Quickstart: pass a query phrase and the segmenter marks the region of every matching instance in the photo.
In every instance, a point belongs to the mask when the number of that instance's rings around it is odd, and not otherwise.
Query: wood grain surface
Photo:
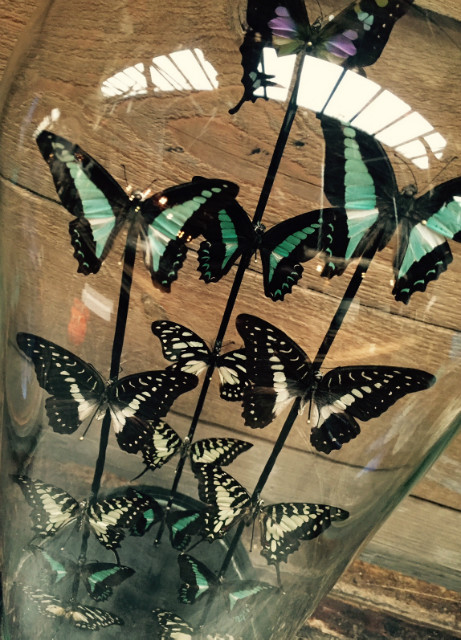
[[[446,640],[461,636],[460,602],[461,580],[461,435],[457,436],[368,544],[300,634],[303,639],[351,638],[374,640],[390,638]],[[190,1],[191,29],[199,41],[208,35],[209,47],[220,61],[224,85],[219,94],[226,106],[219,105],[213,92],[182,101],[166,96],[157,100],[154,114],[149,99],[136,103],[136,118],[122,122],[128,103],[114,101],[101,117],[96,97],[81,121],[71,113],[63,119],[67,128],[79,132],[78,142],[104,165],[122,184],[125,176],[118,157],[110,152],[111,146],[130,149],[124,162],[129,178],[139,184],[171,182],[170,165],[174,164],[176,182],[187,181],[191,175],[224,175],[240,184],[242,204],[248,212],[254,209],[280,121],[281,105],[269,103],[258,111],[258,118],[248,118],[247,104],[231,121],[226,110],[240,98],[240,67],[228,58],[239,42],[228,30],[221,37],[217,12],[210,11],[206,27]],[[410,306],[396,305],[390,293],[392,245],[376,258],[362,285],[355,311],[344,324],[347,341],[331,350],[327,366],[371,362],[375,357],[436,372],[446,361],[446,352],[460,353],[461,309],[461,249],[452,243],[454,262],[433,287],[437,295],[416,294]],[[421,105],[421,114],[444,131],[455,159],[442,174],[445,180],[460,174],[459,95],[461,61],[458,48],[448,48],[458,54],[457,62],[446,53],[444,36],[460,40],[460,14],[459,1],[424,0],[419,6],[442,15],[443,31],[423,61],[418,56],[398,63],[389,82],[396,94],[407,102]],[[133,294],[133,307],[126,345],[127,357],[122,366],[127,371],[144,357],[144,344],[152,344],[149,322],[160,318],[183,319],[185,298],[189,301],[187,316],[190,326],[211,342],[216,327],[215,308],[223,309],[231,286],[231,276],[210,291],[196,276],[195,254],[193,249],[170,296],[162,296],[142,273],[141,284]],[[238,307],[238,312],[255,312],[299,338],[301,346],[313,357],[348,282],[339,277],[327,283],[316,276],[317,263],[308,265],[298,287],[282,306],[263,298],[260,262],[250,266]],[[277,200],[270,199],[265,223],[269,227],[286,217],[315,207],[321,180],[320,169],[311,165],[308,157],[322,154],[322,141],[318,124],[299,113],[277,179]],[[61,214],[50,179],[44,182],[44,164],[20,177],[31,187],[28,194],[14,185],[8,189],[9,204],[17,211],[16,231],[24,226],[29,211],[40,212],[40,225],[48,222],[49,240],[34,258],[37,268],[51,256],[57,241],[67,234],[68,219]],[[54,342],[66,344],[68,313],[77,281],[70,252],[61,252],[54,265],[61,284],[51,292],[41,313],[43,325],[55,325]],[[36,3],[0,0],[0,75]],[[65,82],[58,67],[48,70],[45,80],[30,79],[47,96],[46,103],[62,106],[80,102],[82,87]],[[96,86],[109,68],[120,69],[137,60],[132,32],[128,34],[110,63],[96,54],[91,67],[86,70],[84,83]],[[205,405],[203,424],[233,430],[240,420],[239,410],[227,409],[214,395]],[[438,103],[423,99],[434,81],[426,69],[435,55],[439,63],[438,74],[445,74],[447,91],[442,115]],[[84,37],[95,53],[100,39],[109,38],[116,16],[106,16],[104,33],[91,20],[92,6],[87,10]],[[121,257],[122,241],[116,244],[102,270],[106,282],[98,292],[109,297],[118,280],[109,276]],[[98,368],[98,342],[106,329],[103,321],[92,317],[93,338],[87,339],[84,355]],[[283,472],[294,474],[304,458],[297,457],[307,436],[298,428],[289,444],[290,458]],[[408,47],[421,52],[424,32],[410,29]],[[280,426],[281,421],[262,434],[250,434],[264,446]],[[120,122],[116,140],[111,140],[104,122],[114,118]],[[241,6],[223,12],[230,25],[238,23]],[[134,11],[130,15],[137,37],[142,37],[143,22]],[[345,462],[354,466],[365,447],[365,439]],[[179,401],[176,419],[187,421],[188,403]],[[69,28],[68,50],[60,53],[72,62],[72,24]],[[102,133],[96,137],[82,122],[97,122]],[[52,199],[43,211],[34,194],[40,193]],[[163,366],[161,357],[149,351],[149,366]],[[409,172],[403,162],[396,171],[402,185]],[[386,59],[377,62],[376,77],[383,77]],[[171,24],[162,24],[162,30],[171,36],[175,29],[173,17]],[[142,135],[151,128],[162,132],[158,138]],[[391,38],[388,49],[395,57],[399,48]],[[358,321],[367,326],[367,332],[355,332]],[[229,341],[240,341],[234,329],[228,335]],[[306,323],[306,311],[319,322]],[[425,420],[438,419],[428,408]],[[134,137],[140,142],[135,146],[127,144]],[[6,135],[13,139],[19,133],[13,130]],[[120,461],[114,452],[114,470]],[[389,415],[398,418],[399,408]],[[145,2],[138,6],[141,17]],[[31,157],[37,152],[30,144]]]

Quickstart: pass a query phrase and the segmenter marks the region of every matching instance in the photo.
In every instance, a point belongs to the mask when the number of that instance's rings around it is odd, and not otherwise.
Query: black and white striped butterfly
[[[237,318],[236,326],[245,343],[249,377],[253,384],[245,393],[243,403],[243,416],[247,425],[253,428],[266,427],[294,398],[300,398],[301,403],[300,410],[309,404],[309,415],[314,425],[311,434],[311,443],[319,451],[330,453],[358,435],[361,431],[356,419],[366,421],[379,416],[398,400],[408,394],[426,389],[435,383],[435,377],[422,370],[400,367],[366,365],[334,368],[323,376],[312,364],[304,351],[282,331],[256,316],[242,314]]]
[[[152,322],[152,331],[160,340],[164,357],[171,362],[176,363],[169,369],[179,369],[190,374],[198,375],[210,365],[213,356],[206,344],[196,333],[186,327],[174,322],[164,320]],[[243,349],[238,349],[217,356],[216,363],[220,379],[220,394],[223,399],[230,401],[241,401],[244,390],[248,384],[245,353]]]
[[[281,503],[265,506],[259,501],[253,501],[248,493],[231,475],[216,467],[199,466],[195,471],[199,481],[199,494],[202,501],[209,505],[209,509],[203,514],[204,525],[202,536],[210,541],[223,537],[235,524],[243,519],[249,525],[255,517],[259,519],[260,527],[261,553],[270,565],[288,561],[287,557],[299,548],[300,541],[314,539],[328,529],[333,521],[346,520],[349,515],[347,511],[330,505],[310,503]]]
[[[321,210],[308,212],[283,221],[266,232],[262,224],[255,229],[244,209],[237,203],[233,208],[221,212],[211,220],[208,226],[206,238],[200,245],[198,256],[201,278],[207,283],[218,281],[227,274],[232,266],[242,254],[250,254],[259,250],[261,257],[265,295],[275,300],[283,300],[302,276],[303,268],[300,263],[309,261],[322,250],[320,243],[322,222],[325,212]]]
[[[104,601],[111,597],[113,593],[113,587],[117,586],[135,573],[135,571],[129,567],[112,563],[94,562],[81,565],[72,561],[68,558],[59,560],[43,549],[37,547],[50,568],[53,582],[56,584],[69,578],[73,579],[76,574],[79,574],[90,597],[96,601]]]
[[[178,396],[194,388],[197,384],[197,378],[180,370],[175,371],[167,370],[149,371],[131,375],[106,383],[93,366],[62,347],[35,335],[26,333],[17,333],[17,342],[21,350],[32,360],[39,385],[52,395],[46,401],[45,405],[50,425],[54,431],[63,434],[70,434],[76,431],[82,422],[103,416],[108,407],[117,441],[122,449],[131,453],[137,452],[148,433],[147,421],[156,416],[164,416]]]
[[[23,589],[27,595],[36,605],[41,613],[47,617],[64,620],[76,627],[80,629],[91,630],[95,631],[107,626],[124,624],[123,619],[107,611],[98,608],[80,604],[71,600],[66,602],[52,595],[47,594],[40,589],[31,587],[26,585]]]
[[[154,618],[161,630],[161,634],[158,640],[198,640],[205,637],[208,640],[233,640],[233,637],[227,634],[223,635],[213,633],[212,635],[206,634],[200,629],[196,631],[192,626],[179,616],[172,612],[158,608],[153,610]]]
[[[323,249],[329,257],[321,276],[330,277],[343,273],[349,261],[373,250],[381,251],[395,234],[397,241],[397,247],[393,263],[395,283],[392,293],[397,301],[408,303],[414,291],[425,291],[428,283],[436,279],[446,270],[453,259],[447,240],[461,241],[461,177],[454,178],[437,186],[418,197],[416,185],[409,185],[399,191],[393,168],[380,142],[366,133],[323,114],[320,119],[326,143],[325,152],[324,191],[329,201],[336,209],[327,210],[324,219]]]
[[[125,536],[124,528],[132,535],[142,535],[163,518],[162,508],[153,498],[130,487],[122,496],[95,501],[83,500],[78,503],[70,494],[58,487],[24,475],[13,476],[14,481],[19,485],[31,510],[30,515],[33,522],[34,538],[46,538],[54,535],[69,524],[74,523],[79,527],[88,526],[102,545],[107,549],[113,551],[118,560],[117,550]]]
[[[147,468],[153,470],[158,469],[177,453],[190,457],[192,468],[197,464],[212,464],[225,466],[231,463],[239,455],[252,447],[252,443],[232,438],[209,438],[190,443],[187,438],[183,441],[173,429],[163,421],[150,424],[149,436],[141,448],[142,456]]]
[[[178,560],[180,575],[182,582],[179,589],[178,596],[179,601],[184,604],[193,604],[207,593],[214,593],[218,588],[226,600],[227,607],[232,616],[243,616],[260,595],[268,595],[272,592],[278,592],[277,588],[267,583],[254,580],[237,580],[223,581],[219,578],[203,563],[188,554],[178,554]]]
[[[75,217],[68,225],[75,257],[79,264],[78,271],[84,274],[97,273],[110,250],[116,237],[127,220],[137,225],[137,233],[141,239],[145,264],[151,275],[154,284],[168,292],[187,255],[186,243],[200,235],[206,228],[208,218],[231,204],[238,191],[238,186],[228,181],[196,177],[191,182],[172,187],[150,197],[137,193],[127,194],[105,169],[79,146],[45,129],[37,136],[37,144],[50,169],[58,196],[66,209]]]

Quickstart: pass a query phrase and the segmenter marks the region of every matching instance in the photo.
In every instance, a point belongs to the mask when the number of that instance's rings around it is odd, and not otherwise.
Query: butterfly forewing
[[[105,390],[105,384],[101,376],[93,367],[62,347],[33,334],[25,333],[17,333],[17,343],[21,350],[32,360],[39,385],[53,396],[47,399],[46,408],[50,424],[55,432],[67,434],[73,433],[77,429],[81,422],[94,415],[98,408]]]
[[[112,386],[109,399],[114,428],[119,446],[123,449],[132,453],[139,451],[149,435],[148,421],[156,417],[163,417],[169,410],[174,401],[182,394],[195,388],[197,384],[197,378],[180,370],[167,369],[163,370],[145,372],[125,377]]]
[[[199,482],[199,498],[208,505],[209,509],[204,514],[204,522],[203,535],[210,541],[222,537],[239,521],[251,512],[251,500],[247,491],[231,476],[219,468],[208,465],[196,465],[194,470]]]
[[[75,256],[79,263],[78,271],[86,275],[97,272],[110,249],[114,239],[129,213],[132,204],[125,192],[103,167],[79,146],[49,131],[42,131],[37,138],[39,149],[49,166],[57,192],[64,207],[77,218],[69,223],[69,229]]]
[[[398,400],[408,394],[429,388],[435,381],[435,377],[424,371],[416,369],[380,366],[355,367],[339,367],[328,372],[321,381],[314,397],[320,416],[318,425],[312,430],[311,442],[316,449],[328,453],[335,448],[340,449],[342,444],[354,438],[360,433],[360,429],[354,418],[366,421],[379,416]]]
[[[33,522],[33,528],[38,536],[43,537],[53,536],[60,529],[76,519],[79,515],[79,504],[72,496],[58,487],[45,483],[40,480],[34,480],[24,475],[13,476],[13,480],[19,485],[27,502],[31,506],[31,511],[30,515]]]
[[[153,609],[154,618],[161,629],[160,640],[193,640],[194,630],[192,626],[187,623],[179,616],[170,611],[159,609]]]
[[[164,357],[171,362],[177,363],[180,369],[186,372],[197,375],[208,366],[210,359],[210,352],[204,341],[195,333],[189,329],[177,323],[164,320],[152,323],[152,331],[160,340]]]
[[[195,442],[191,448],[191,460],[193,464],[212,464],[218,466],[227,466],[232,462],[242,453],[250,449],[253,445],[248,442],[231,438],[209,438]]]
[[[217,577],[201,562],[189,555],[185,554],[178,554],[179,571],[182,582],[179,589],[178,598],[181,603],[188,604],[192,604],[206,593],[217,588],[219,583]]]
[[[41,613],[47,617],[65,620],[77,628],[88,630],[95,630],[112,625],[123,625],[124,623],[122,619],[111,613],[95,607],[91,607],[77,603],[65,602],[38,589],[27,586],[22,587],[26,594],[34,601]]]
[[[333,520],[345,520],[349,515],[347,511],[327,505],[303,503],[280,503],[261,508],[260,514],[262,556],[266,558],[269,564],[276,564],[287,561],[288,556],[299,548],[300,541],[312,539],[318,536],[329,527]]]
[[[181,449],[182,441],[176,432],[166,423],[162,421],[154,423],[150,423],[149,431],[141,450],[144,462],[148,468],[154,470],[159,468],[165,464],[171,457]]]
[[[111,597],[113,591],[113,587],[117,586],[134,574],[134,570],[128,567],[111,563],[106,563],[96,562],[83,565],[81,574],[86,588],[91,598],[97,601],[104,601]]]
[[[173,548],[182,551],[188,547],[191,540],[192,536],[197,535],[203,530],[203,513],[196,510],[183,510],[185,511],[168,512],[166,519],[170,534],[170,540]]]
[[[245,314],[240,314],[237,319],[236,326],[245,343],[247,358],[248,375],[253,384],[245,392],[243,401],[245,424],[254,428],[261,428],[270,423],[294,398],[306,396],[311,385],[312,368],[307,356],[301,348],[283,332],[258,317]]]
[[[233,183],[222,180],[201,178],[197,177],[188,183],[167,189],[149,199],[143,207],[144,218],[141,234],[144,246],[144,261],[151,274],[153,282],[169,292],[171,283],[175,280],[186,256],[187,249],[186,243],[206,232],[207,227],[221,208],[229,206],[238,192],[238,187]]]

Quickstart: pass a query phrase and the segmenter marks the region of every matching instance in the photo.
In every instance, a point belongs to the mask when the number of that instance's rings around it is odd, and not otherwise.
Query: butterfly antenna
[[[135,477],[130,480],[130,482],[134,482],[135,481],[144,475],[148,470],[149,472],[150,467],[146,466],[144,470],[139,474]]]
[[[449,166],[454,160],[458,159],[458,156],[454,156],[448,160],[445,164],[438,172],[429,182],[426,188],[428,188],[430,184],[433,184],[440,176]]]
[[[408,160],[402,156],[396,154],[397,158],[403,162],[411,174],[412,175],[413,183],[416,187],[417,184],[417,181],[415,175],[411,166]]]
[[[99,410],[100,406],[101,405],[98,405],[90,419],[86,428],[83,433],[80,437],[80,440],[83,440],[85,437],[93,421]]]
[[[199,540],[188,548],[188,549],[181,553],[185,553],[189,554],[191,550],[192,550],[196,547],[203,542],[204,542],[204,539],[200,540]]]

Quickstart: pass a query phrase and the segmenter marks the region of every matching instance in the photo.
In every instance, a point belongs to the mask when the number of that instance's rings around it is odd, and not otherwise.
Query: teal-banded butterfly
[[[243,415],[246,425],[252,428],[264,428],[296,398],[300,398],[300,411],[309,406],[310,422],[315,425],[312,429],[310,440],[316,450],[328,453],[354,438],[361,432],[357,419],[366,421],[379,416],[398,400],[408,394],[426,389],[434,384],[436,377],[424,371],[411,368],[367,365],[363,366],[337,367],[322,375],[309,359],[306,353],[288,336],[278,328],[253,315],[242,314],[237,317],[236,326],[245,344],[247,359],[248,375],[253,384],[245,391],[243,403]]]
[[[261,69],[264,47],[275,47],[280,56],[296,53],[303,50],[310,56],[323,59],[348,69],[365,67],[374,64],[381,54],[388,40],[396,21],[406,13],[414,0],[355,0],[333,18],[318,19],[311,23],[308,16],[304,0],[248,0],[246,18],[248,26],[243,44],[240,49],[242,57],[244,95],[241,100],[229,113],[235,113],[245,101],[255,102],[258,97],[253,94],[258,88],[272,86],[271,76]]]
[[[196,177],[190,182],[172,187],[148,197],[136,192],[128,195],[105,169],[79,146],[47,130],[43,130],[37,137],[37,144],[50,169],[57,193],[63,205],[74,217],[69,226],[71,241],[78,264],[78,271],[86,275],[98,272],[109,252],[117,235],[127,221],[137,225],[137,234],[141,240],[145,264],[151,275],[153,283],[168,292],[186,257],[187,243],[201,234],[206,227],[208,217],[230,204],[238,192],[238,186],[228,181]]]
[[[231,475],[216,467],[198,466],[195,471],[199,481],[199,498],[209,506],[203,516],[204,523],[202,536],[210,541],[223,537],[233,526],[242,520],[249,525],[256,517],[259,521],[260,527],[261,553],[266,559],[268,563],[276,565],[281,562],[286,562],[289,555],[299,548],[300,541],[314,539],[328,529],[333,521],[347,520],[349,514],[346,510],[328,505],[311,503],[282,503],[263,506],[259,501],[253,502],[247,491]]]
[[[186,373],[198,375],[210,365],[214,356],[220,379],[220,394],[223,399],[230,401],[241,401],[244,390],[248,383],[246,372],[244,350],[240,349],[221,354],[215,357],[206,344],[196,333],[184,326],[168,320],[152,322],[152,331],[160,340],[163,354],[165,358],[174,364],[170,369],[179,369]]]
[[[283,300],[302,276],[303,268],[300,263],[308,261],[316,256],[322,249],[320,242],[320,230],[325,212],[321,210],[308,212],[283,221],[266,232],[261,224],[254,228],[243,208],[237,204],[231,209],[221,211],[211,220],[207,230],[206,238],[200,245],[198,256],[201,278],[207,283],[219,281],[230,269],[237,259],[243,254],[250,254],[259,250],[262,263],[265,295],[274,300]]]
[[[39,589],[27,585],[22,588],[26,594],[35,604],[43,615],[49,618],[66,621],[77,628],[86,630],[95,631],[113,625],[123,625],[124,621],[118,616],[102,609],[81,604],[72,600],[64,601]]]
[[[191,539],[194,535],[200,535],[203,529],[203,512],[196,510],[182,510],[178,511],[168,511],[166,515],[166,520],[170,535],[170,541],[173,547],[178,550],[183,551],[189,546]]]
[[[93,366],[64,348],[36,335],[27,333],[17,333],[17,343],[21,350],[32,360],[39,385],[50,394],[45,403],[47,413],[50,425],[54,431],[63,434],[73,434],[83,422],[104,415],[105,411],[109,408],[115,433],[119,446],[130,453],[138,452],[145,438],[149,436],[148,422],[154,416],[164,416],[179,395],[194,388],[197,384],[197,378],[180,370],[169,370],[149,371],[106,382]]]
[[[17,475],[12,478],[20,487],[31,510],[30,514],[35,535],[31,543],[37,538],[44,539],[53,536],[69,525],[88,526],[102,545],[107,549],[113,551],[118,560],[117,550],[125,536],[125,528],[132,535],[142,535],[163,518],[162,508],[153,498],[130,487],[121,496],[99,500],[84,500],[78,501],[61,488],[24,475]]]
[[[213,593],[219,589],[226,601],[228,610],[232,616],[243,617],[258,597],[267,596],[279,589],[267,583],[254,580],[231,580],[227,581],[220,579],[202,562],[187,554],[178,554],[178,560],[181,582],[178,594],[179,601],[184,604],[192,604],[207,594]]]
[[[47,563],[50,569],[53,581],[56,584],[68,578],[72,578],[78,573],[90,597],[96,601],[104,601],[111,597],[113,592],[113,587],[117,586],[136,572],[129,567],[113,563],[97,562],[86,563],[81,565],[67,558],[63,559],[59,559],[53,556],[44,549],[37,547],[41,551],[41,555]]]
[[[327,211],[324,217],[322,246],[328,257],[322,276],[330,277],[341,274],[350,260],[374,250],[382,250],[395,234],[397,238],[397,247],[393,263],[395,285],[392,292],[396,300],[408,303],[414,291],[424,291],[430,281],[435,280],[445,271],[453,259],[447,238],[461,243],[461,177],[452,179],[437,186],[416,198],[416,185],[410,185],[399,191],[393,169],[388,157],[379,141],[362,131],[330,117],[319,115],[325,139],[325,156],[324,185],[325,195],[336,209]]]

